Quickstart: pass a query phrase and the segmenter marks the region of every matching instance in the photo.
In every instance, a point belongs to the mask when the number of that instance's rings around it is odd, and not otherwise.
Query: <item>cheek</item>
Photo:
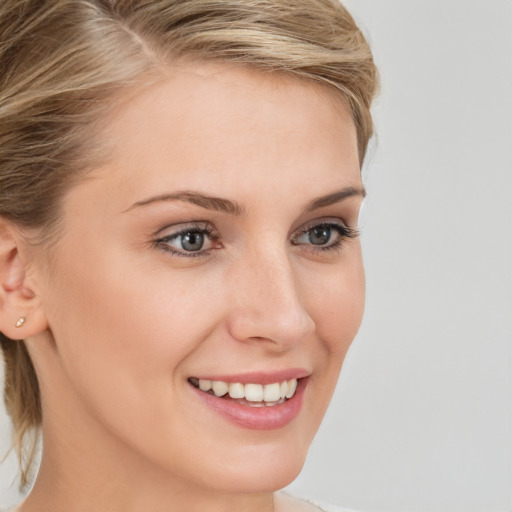
[[[165,461],[173,460],[177,456],[172,439],[193,428],[195,419],[187,416],[186,406],[180,393],[186,378],[182,370],[184,362],[190,358],[208,335],[211,315],[196,315],[202,301],[187,279],[182,280],[140,269],[128,262],[124,266],[119,259],[116,271],[96,258],[94,268],[85,264],[74,268],[60,284],[54,286],[48,306],[49,323],[53,331],[56,347],[55,355],[46,368],[44,379],[55,403],[72,417],[85,438],[95,429],[90,427],[99,423],[140,451],[150,454],[151,458],[158,459],[166,452]]]
[[[322,278],[322,286],[317,287],[308,294],[308,302],[311,313],[314,318],[318,335],[322,341],[326,351],[332,356],[337,355],[336,361],[341,365],[343,359],[360,326],[363,317],[365,298],[365,279],[360,250],[358,246],[354,251],[353,256],[337,269],[333,269],[332,273],[326,273]]]
[[[316,332],[319,342],[312,355],[320,371],[313,375],[315,394],[315,398],[311,406],[316,412],[317,419],[322,417],[329,403],[337,381],[346,354],[359,329],[363,317],[365,297],[365,278],[360,249],[357,245],[343,263],[318,276],[319,285],[315,287],[309,286],[307,295],[307,307],[315,322]]]
[[[115,410],[121,402],[128,400],[145,408],[155,394],[147,391],[167,388],[178,366],[196,347],[197,340],[201,338],[202,324],[188,315],[193,310],[194,294],[184,294],[154,272],[137,269],[137,265],[119,258],[113,259],[97,255],[86,263],[62,270],[59,281],[53,285],[47,306],[48,318],[56,344],[57,364],[62,368],[64,376],[88,402],[95,401],[97,407],[107,410]],[[117,261],[115,266],[108,261]]]

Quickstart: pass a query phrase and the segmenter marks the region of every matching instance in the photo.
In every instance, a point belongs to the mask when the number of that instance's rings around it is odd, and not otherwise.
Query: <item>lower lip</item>
[[[200,390],[192,386],[192,388],[208,407],[210,407],[229,421],[245,428],[256,430],[269,430],[278,429],[284,427],[293,421],[299,414],[302,406],[304,393],[307,383],[307,378],[299,379],[295,395],[281,404],[273,406],[253,407],[240,404],[234,400],[215,396]]]

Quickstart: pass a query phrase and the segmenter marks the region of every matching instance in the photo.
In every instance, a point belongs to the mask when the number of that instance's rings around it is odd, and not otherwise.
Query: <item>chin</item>
[[[300,473],[304,464],[310,443],[303,439],[299,442],[293,442],[293,435],[268,444],[255,442],[251,445],[229,450],[221,457],[212,459],[208,469],[206,467],[204,475],[210,474],[209,484],[224,492],[247,493],[273,492],[283,488],[290,484]]]
[[[252,461],[252,463],[246,463],[242,468],[237,465],[231,467],[219,469],[219,475],[215,478],[215,482],[210,482],[220,491],[235,493],[256,493],[275,492],[289,485],[299,474],[305,462],[305,457],[299,457],[290,455],[279,460]]]

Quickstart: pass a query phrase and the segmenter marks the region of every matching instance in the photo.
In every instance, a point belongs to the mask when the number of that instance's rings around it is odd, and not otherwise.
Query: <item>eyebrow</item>
[[[366,197],[366,191],[363,187],[359,188],[351,187],[347,187],[330,194],[314,199],[306,207],[306,211],[310,212],[320,208],[332,205],[342,201],[350,197],[359,196],[363,198]]]
[[[181,201],[191,203],[206,209],[214,210],[220,212],[238,216],[244,215],[246,213],[245,208],[238,203],[234,201],[189,191],[179,192],[159,195],[135,203],[126,210],[125,212],[129,211],[136,207],[148,205],[156,202],[167,201]]]
[[[246,214],[246,209],[241,205],[235,201],[191,191],[183,191],[179,192],[158,195],[135,203],[128,208],[123,213],[127,212],[137,207],[149,205],[157,202],[170,201],[181,201],[191,203],[206,209],[217,211],[237,216],[241,216]],[[349,197],[357,196],[366,197],[366,192],[364,188],[346,187],[343,189],[315,199],[308,203],[305,209],[308,212],[340,202]]]

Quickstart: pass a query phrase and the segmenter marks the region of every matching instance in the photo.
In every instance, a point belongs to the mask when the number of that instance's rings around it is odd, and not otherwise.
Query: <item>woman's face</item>
[[[169,79],[135,94],[109,119],[104,138],[114,148],[111,160],[69,191],[63,205],[63,233],[49,258],[50,272],[38,275],[43,306],[51,335],[29,345],[41,380],[45,409],[45,431],[51,439],[53,427],[74,446],[93,446],[120,461],[125,457],[195,485],[240,492],[270,490],[284,486],[297,475],[332,394],[346,352],[361,322],[364,298],[364,279],[359,239],[353,237],[362,197],[355,128],[350,117],[321,87],[284,76],[268,75],[228,66],[194,64],[175,69]]]

